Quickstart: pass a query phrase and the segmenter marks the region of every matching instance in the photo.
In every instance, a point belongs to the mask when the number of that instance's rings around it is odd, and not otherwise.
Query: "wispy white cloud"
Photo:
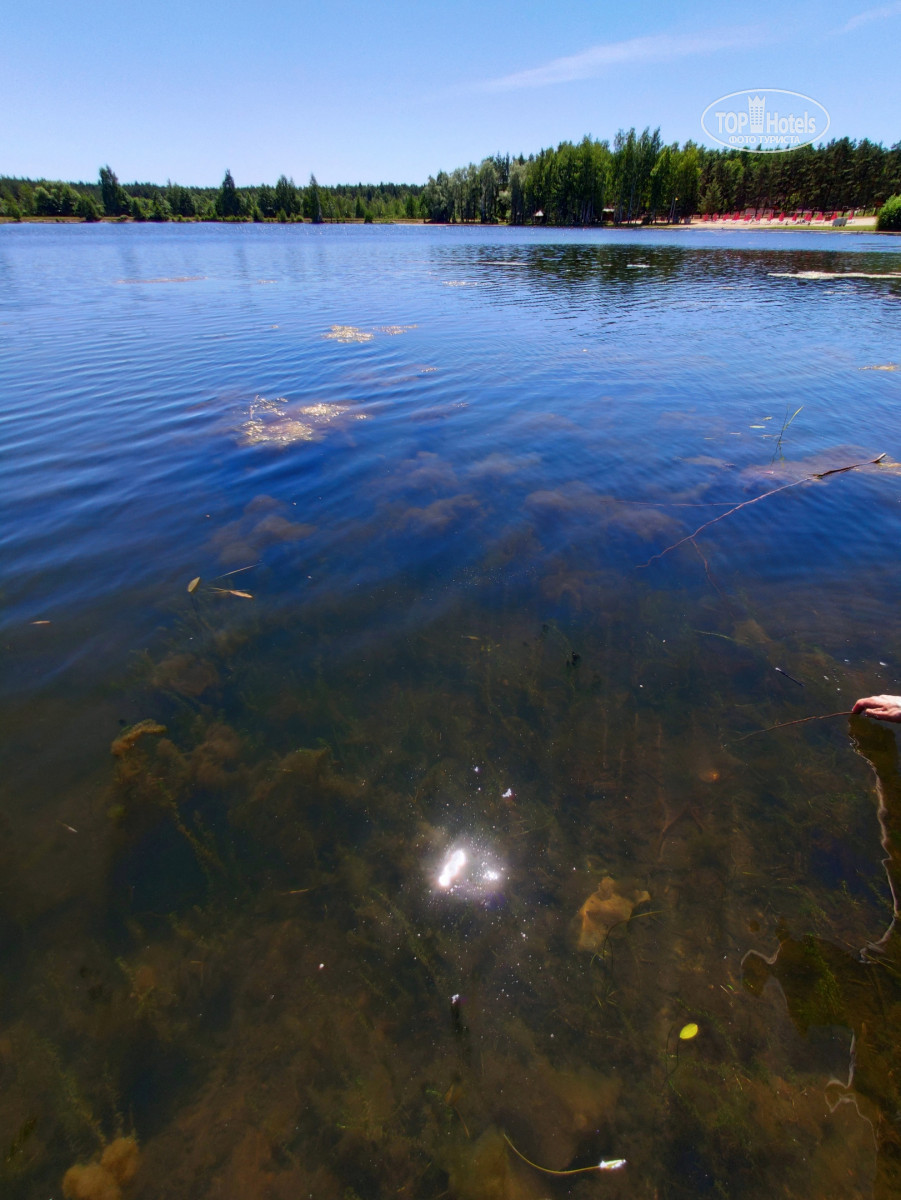
[[[596,45],[574,55],[557,58],[543,65],[484,82],[480,88],[494,92],[539,87],[582,80],[600,75],[608,68],[624,64],[661,62],[686,57],[710,54],[725,50],[756,45],[762,40],[758,29],[740,28],[705,34],[662,34]],[[901,8],[901,3],[887,7]]]
[[[864,11],[852,17],[836,32],[841,33],[850,32],[864,25],[901,15],[901,2],[894,2]]]

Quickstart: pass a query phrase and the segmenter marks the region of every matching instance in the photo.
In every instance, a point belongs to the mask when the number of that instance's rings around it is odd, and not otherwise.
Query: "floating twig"
[[[780,667],[776,666],[774,670],[799,686],[804,687],[803,682],[797,679]]]
[[[710,571],[708,562],[706,557],[701,550],[693,535],[689,540],[697,553],[703,565],[705,571],[705,575],[710,585],[717,593],[724,604],[728,607],[729,602],[727,597],[714,579]]]
[[[672,551],[694,540],[700,533],[742,509],[783,491],[811,481],[823,479],[830,475],[847,472],[861,467],[880,463],[886,456],[885,451],[873,459],[848,465],[819,473],[813,473],[788,483],[736,505],[725,512],[704,523],[692,532],[653,556],[645,564],[640,564],[638,569],[646,568]]]
[[[222,574],[216,577],[216,579],[224,579],[236,574],[252,569],[260,564],[259,560],[258,562],[244,566]]]
[[[687,543],[694,541],[698,534],[736,512],[744,508],[785,490],[807,482],[813,477],[806,476],[801,479],[789,483],[741,503],[703,524],[694,531],[650,558],[646,563],[640,565],[638,569],[644,569],[667,554]]]
[[[751,737],[764,733],[808,722],[853,715],[853,710],[848,710],[829,714],[815,715],[784,722],[765,728],[753,731],[736,739],[736,741],[744,741]]]
[[[842,467],[836,468],[809,476],[813,479],[822,479],[830,475],[846,472],[862,466],[879,464],[886,456],[886,452],[883,452],[874,459],[865,462],[852,464]]]

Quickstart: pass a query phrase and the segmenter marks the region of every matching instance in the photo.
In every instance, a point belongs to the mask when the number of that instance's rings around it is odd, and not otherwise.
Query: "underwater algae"
[[[901,1139],[897,1131],[897,1115],[901,1102],[898,1080],[899,1066],[898,1020],[901,1016],[901,974],[894,916],[885,934],[854,956],[841,947],[810,934],[799,940],[783,934],[776,952],[770,957],[752,953],[745,958],[745,987],[759,996],[770,977],[779,980],[792,1020],[803,1034],[813,1026],[842,1025],[853,1031],[854,1040],[847,1080],[831,1079],[830,1107],[850,1102],[872,1125],[877,1153],[873,1196],[881,1199],[896,1196],[901,1188]],[[884,862],[893,897],[898,883],[898,832],[901,827],[901,781],[895,737],[889,730],[857,716],[852,721],[857,751],[873,767],[879,804],[878,816],[886,858]]]
[[[444,934],[427,926],[402,890],[391,902],[379,881],[385,868],[374,867],[373,846],[368,849],[364,858],[347,848],[333,866],[328,867],[328,846],[331,840],[338,848],[333,818],[358,809],[361,798],[350,778],[330,766],[325,752],[300,751],[285,759],[273,776],[263,778],[253,793],[252,807],[239,817],[238,808],[234,818],[251,838],[270,844],[265,857],[269,871],[281,858],[290,869],[279,873],[287,886],[280,889],[297,895],[282,898],[289,903],[321,903],[329,896],[329,909],[334,910],[337,871],[337,889],[350,884],[352,894],[361,896],[375,886],[373,902],[356,902],[356,918],[351,917],[358,963],[355,968],[322,952],[326,973],[337,970],[357,977],[370,998],[364,1011],[370,1013],[370,1026],[377,1012],[385,1015],[398,1009],[408,1015],[386,1029],[387,1040],[380,1051],[378,1041],[372,1042],[372,1029],[364,1022],[365,1045],[348,1033],[340,1022],[344,1003],[333,994],[328,998],[332,1014],[325,1031],[313,1040],[316,1047],[330,1046],[327,1057],[332,1074],[337,1069],[337,1078],[329,1085],[317,1073],[313,1092],[306,1092],[306,1101],[325,1123],[336,1122],[339,1140],[330,1152],[341,1163],[339,1177],[364,1196],[367,1186],[382,1185],[394,1172],[400,1185],[413,1171],[426,1170],[427,1162],[418,1156],[431,1145],[438,1166],[429,1167],[420,1190],[426,1193],[430,1185],[437,1193],[450,1182],[452,1194],[466,1195],[475,1186],[466,1183],[468,1169],[487,1181],[494,1176],[485,1173],[491,1161],[501,1195],[533,1195],[535,1185],[517,1174],[519,1167],[502,1163],[490,1134],[478,1135],[478,1128],[504,1128],[531,1157],[556,1170],[582,1164],[579,1155],[587,1134],[594,1141],[597,1158],[619,1152],[630,1160],[630,1180],[626,1194],[641,1194],[646,1184],[650,1188],[650,1178],[636,1185],[633,1164],[645,1161],[640,1140],[618,1148],[609,1134],[596,1141],[598,1129],[613,1129],[607,1122],[614,1121],[621,1134],[637,1120],[631,1139],[644,1122],[637,1117],[648,1101],[638,1099],[648,1087],[641,1065],[644,1055],[635,1053],[640,1036],[661,1019],[652,1015],[657,1005],[646,991],[647,967],[634,957],[635,938],[651,946],[660,937],[658,917],[645,922],[645,934],[637,924],[625,940],[618,940],[610,948],[609,961],[590,969],[613,981],[616,991],[605,986],[599,993],[604,998],[604,1010],[608,1015],[598,1026],[596,1019],[579,1014],[570,1001],[563,1001],[563,990],[555,983],[535,1011],[536,1017],[549,1003],[558,1012],[557,1037],[562,1039],[561,1052],[572,1060],[571,1073],[562,1072],[558,1053],[549,1055],[538,1048],[537,1031],[515,1018],[513,1008],[493,1019],[479,997],[487,999],[492,985],[487,980],[476,986],[473,974],[467,989],[471,993],[464,1009],[467,1032],[462,1049],[454,1050],[455,1035],[448,1015],[446,1028],[448,1044],[436,1059],[434,1035],[425,1043],[430,1047],[426,1059],[419,1058],[425,1048],[416,1032],[421,1027],[409,1004],[424,1003],[428,1012],[435,1006],[426,999],[434,988],[437,998],[458,984],[460,964],[469,960],[467,971],[503,975],[505,954],[493,969],[476,947],[487,937],[489,944],[497,942],[498,931],[493,923],[480,933],[467,920],[469,949],[455,948],[455,921]],[[752,1180],[762,1168],[765,1143],[760,1138],[777,1136],[777,1125],[760,1126],[757,1110],[742,1100],[742,1088],[749,1088],[740,1066],[745,1054],[737,1046],[731,1047],[727,1036],[729,1003],[719,1015],[710,1009],[709,993],[703,994],[703,1026],[708,1031],[700,1055],[690,1062],[681,1059],[669,1086],[671,1100],[664,1101],[657,1118],[679,1132],[679,1140],[689,1136],[704,1164],[688,1172],[700,1186],[705,1170],[712,1177],[728,1176],[741,1193],[741,1180],[746,1177],[752,1195]],[[409,1106],[417,1087],[432,1088],[443,1097],[454,1080],[454,1105],[448,1111],[453,1149],[440,1154],[433,1130],[414,1119]],[[513,641],[501,638],[495,654],[501,653],[496,665],[492,655],[478,670],[492,677],[503,675],[516,680],[525,666],[527,676],[535,671],[528,655],[519,654],[519,673],[514,666]],[[578,1065],[581,1056],[575,1056],[577,1037],[599,1038],[607,1064],[616,1064],[609,1082],[604,1083],[604,1072]],[[456,788],[455,777],[463,762],[455,770],[452,757],[442,756],[447,765],[436,777],[432,786],[419,791],[419,806],[427,813],[449,788]],[[312,798],[305,806],[307,835],[291,850],[292,838],[285,842],[285,831],[292,826],[293,799],[301,788]],[[381,859],[402,871],[405,860],[415,870],[410,850],[401,851],[390,828],[374,835],[383,847]],[[409,978],[391,945],[399,934],[401,946],[415,946],[421,979]],[[494,1049],[487,1060],[484,1048],[477,1072],[464,1056],[475,1029],[484,1047],[486,1035]],[[564,655],[556,649],[542,654],[546,666],[539,668],[539,675],[566,677]],[[506,807],[506,819],[516,829],[525,817],[524,829],[529,830],[528,813],[520,811],[524,802],[528,806],[528,788],[515,789],[519,797],[515,808]],[[664,891],[672,904],[679,872],[679,842],[672,846]],[[733,1108],[723,1104],[723,1068],[719,1064],[732,1058],[735,1062],[730,1089],[734,1094]],[[379,769],[367,771],[367,809],[380,800]],[[697,960],[698,950],[687,930],[676,936],[676,950],[681,942],[687,965]],[[272,1150],[264,1151],[257,1141],[257,1158],[247,1158],[246,1163],[255,1162],[255,1170],[272,1171]],[[440,702],[447,713],[449,704],[463,715],[471,706],[465,695],[455,700],[453,688]],[[274,985],[286,975],[280,959],[269,960],[269,968],[261,975]],[[702,753],[699,768],[696,759],[685,755],[686,769],[710,773],[709,752]],[[656,767],[653,754],[646,760],[650,769],[667,776],[663,745],[657,751]],[[315,953],[307,953],[297,961],[308,964],[306,971],[319,978],[320,968]],[[253,1053],[247,1051],[245,1086],[252,1088],[256,1068]],[[259,931],[275,950],[288,931]],[[562,693],[550,704],[571,717],[576,716],[572,703],[565,703]],[[488,1139],[474,1152],[473,1166],[467,1168],[470,1136]],[[408,1085],[389,1064],[389,1056],[403,1063],[403,1077],[409,1072],[412,1077]],[[321,1170],[314,1176],[324,1195],[334,1186]],[[267,1036],[271,1039],[274,1031],[261,1031],[257,1054],[264,1055]],[[305,1007],[316,1010],[326,999],[316,1002],[305,988]],[[665,1059],[655,1069],[653,1055],[646,1061],[645,1071],[664,1071]],[[304,858],[320,862],[319,870],[302,870]],[[593,1089],[599,1089],[601,1108],[591,1111]],[[684,1005],[691,991],[684,978],[679,990]],[[629,1099],[636,1082],[626,1082],[638,1070],[642,1085]],[[266,831],[266,812],[278,813],[269,834]],[[394,719],[396,703],[389,703],[382,711],[389,720]],[[687,852],[693,844],[693,834],[682,834],[682,844]],[[689,885],[686,878],[682,894],[693,896],[698,880]],[[390,753],[386,757],[387,781],[395,775]],[[403,1028],[408,1032],[399,1043],[389,1030]],[[428,672],[422,673],[421,700],[425,701]],[[559,827],[562,812],[541,835],[552,835],[555,823]],[[810,1143],[819,1127],[811,1111]],[[819,1155],[824,1161],[839,1149],[823,1149]],[[610,1038],[625,1038],[620,1054]],[[722,1124],[726,1112],[733,1123],[734,1133]],[[350,1090],[340,1082],[343,1076],[356,1081]],[[460,728],[470,737],[474,731],[471,721]],[[329,1104],[341,1106],[335,1116],[329,1117]],[[533,974],[527,989],[533,993],[538,982]],[[337,1065],[344,1059],[348,1064],[346,1077]],[[679,954],[671,961],[679,978]],[[398,982],[392,987],[385,986],[392,974]],[[558,852],[565,862],[570,852],[562,848]],[[836,1146],[836,1143],[826,1136],[824,1147]],[[512,1093],[517,1099],[513,1105],[504,1098]],[[381,793],[382,812],[389,793]],[[569,740],[569,753],[572,755],[577,743]],[[656,848],[654,836],[647,837],[651,849]],[[357,1067],[351,1075],[348,1054]],[[305,1073],[302,1054],[296,1065]],[[540,744],[540,734],[533,739],[536,752]],[[640,793],[632,801],[641,809]],[[549,988],[539,986],[536,999]],[[696,872],[691,858],[685,867]],[[584,752],[575,751],[574,759],[583,758]],[[588,1185],[590,1178],[581,1179],[580,1187]],[[787,1096],[785,1113],[793,1106]],[[548,702],[544,702],[544,716],[548,718]],[[713,866],[713,879],[722,867]],[[654,972],[660,972],[659,953]],[[441,1060],[447,1062],[441,1079]],[[316,945],[325,946],[321,933]],[[638,1106],[630,1117],[630,1104]],[[438,1107],[431,1120],[443,1111]],[[571,941],[569,954],[577,947]],[[316,1020],[326,1020],[323,1011]],[[563,831],[560,827],[555,835],[559,838]],[[321,874],[325,866],[329,879]],[[393,970],[389,966],[392,960],[397,964]]]
[[[98,1161],[83,1165],[75,1165],[66,1172],[62,1182],[63,1196],[68,1200],[121,1200],[124,1188],[133,1180],[139,1165],[139,1150],[134,1138],[119,1137],[104,1148]]]
[[[285,447],[298,443],[318,441],[324,436],[330,424],[337,421],[348,413],[349,405],[334,403],[292,404],[282,396],[272,400],[257,395],[247,409],[247,419],[241,427],[241,444],[249,446],[266,445]],[[355,419],[366,419],[366,413],[354,413]]]
[[[367,332],[350,325],[334,325],[329,332],[322,334],[323,338],[346,344],[365,343],[373,340],[375,333]]]
[[[166,727],[150,719],[139,722],[123,731],[113,742],[110,747],[112,755],[120,757],[133,747],[140,738],[147,735],[164,735],[167,731]]]
[[[586,598],[578,608],[536,572],[527,608],[485,604],[499,565],[538,545],[532,535],[493,555],[482,582],[460,606],[438,611],[411,636],[348,641],[345,630],[367,627],[384,604],[381,594],[305,600],[289,618],[225,605],[201,588],[183,596],[184,622],[130,684],[153,733],[125,738],[98,806],[106,822],[99,925],[76,941],[66,962],[44,959],[29,1018],[44,1012],[70,1099],[38,1103],[37,1074],[20,1073],[14,1094],[19,1112],[39,1111],[40,1154],[10,1186],[17,1200],[40,1174],[60,1179],[75,1161],[89,1168],[126,1113],[141,1141],[141,1165],[122,1198],[316,1194],[327,1200],[390,1193],[424,1196],[641,1196],[720,1193],[854,1196],[867,1180],[869,1130],[849,1105],[825,1105],[823,1063],[775,1000],[742,987],[741,954],[771,941],[782,921],[801,931],[808,894],[823,907],[824,928],[839,928],[841,903],[797,884],[809,871],[795,856],[819,817],[768,769],[772,746],[742,758],[696,710],[680,707],[683,691],[652,687],[639,713],[625,701],[639,681],[681,677],[680,689],[725,693],[738,667],[758,669],[775,640],[766,620],[739,619],[714,640],[670,624],[666,641],[635,637],[635,611],[653,628],[664,600],[642,582],[625,596],[594,563],[572,583]],[[437,892],[432,865],[467,833],[504,862],[504,890],[485,901]],[[515,1158],[506,1137],[532,1162],[561,1173],[625,1157],[621,1172],[545,1178]],[[813,790],[835,781],[837,745],[812,743],[830,753],[805,762]],[[65,1157],[45,1148],[55,1121],[78,1142]],[[798,647],[790,663],[806,680],[823,655]],[[87,1059],[60,1030],[85,1028],[95,1030]],[[248,538],[272,508],[263,503],[238,520]],[[763,781],[778,794],[769,812],[755,810],[752,798]],[[90,968],[80,993],[60,1002],[80,967]],[[679,1030],[694,1021],[700,1033],[673,1051]],[[836,830],[858,792],[834,807]],[[567,564],[547,562],[551,579]]]

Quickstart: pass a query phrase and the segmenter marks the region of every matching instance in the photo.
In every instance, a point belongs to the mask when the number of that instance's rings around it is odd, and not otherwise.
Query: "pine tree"
[[[292,217],[300,211],[300,206],[297,191],[293,178],[289,179],[284,174],[279,177],[275,187],[273,203],[276,212],[284,212],[287,217]]]
[[[314,174],[311,174],[307,198],[310,219],[315,224],[323,222],[321,200],[319,187]]]
[[[216,210],[219,216],[225,219],[237,217],[241,207],[240,200],[231,171],[227,169],[216,200]]]

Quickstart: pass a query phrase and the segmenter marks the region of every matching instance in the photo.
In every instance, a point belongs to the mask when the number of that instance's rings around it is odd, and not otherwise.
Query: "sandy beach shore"
[[[848,218],[845,225],[835,226],[832,220],[796,220],[787,217],[781,220],[777,218],[745,219],[720,218],[715,220],[711,218],[693,217],[690,226],[682,226],[685,228],[728,231],[761,229],[769,231],[778,230],[794,230],[845,233],[869,233],[876,232],[876,216]]]

